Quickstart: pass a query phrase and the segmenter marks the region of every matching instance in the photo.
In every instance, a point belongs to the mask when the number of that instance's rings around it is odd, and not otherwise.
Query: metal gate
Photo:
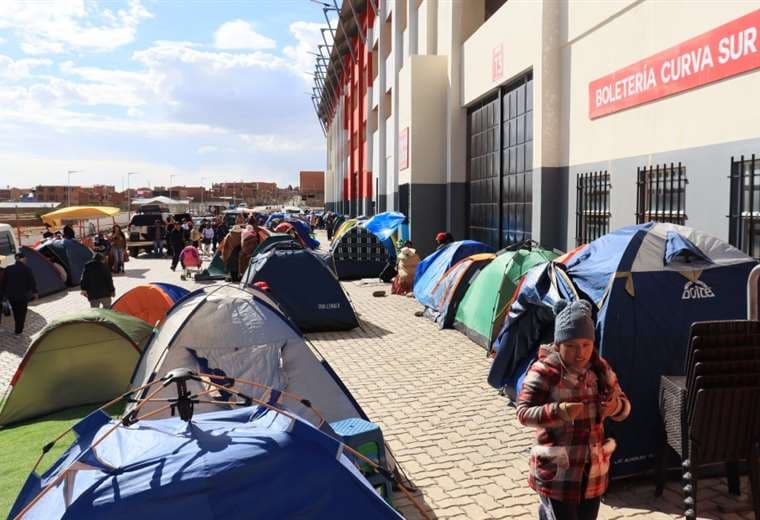
[[[533,116],[532,77],[530,73],[501,88],[491,96],[468,110],[468,128],[467,175],[468,185],[467,222],[468,238],[485,242],[498,249],[508,245],[530,239],[532,235],[532,184]]]

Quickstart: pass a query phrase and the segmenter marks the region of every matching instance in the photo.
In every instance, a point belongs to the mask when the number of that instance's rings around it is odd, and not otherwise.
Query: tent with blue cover
[[[299,248],[277,249],[284,243],[278,243],[271,250],[253,257],[242,280],[243,285],[250,286],[262,282],[266,284],[268,292],[303,332],[350,330],[359,325],[354,311],[335,274],[310,250]]]
[[[52,239],[44,242],[37,246],[36,250],[51,260],[61,265],[65,270],[67,274],[66,284],[70,286],[76,286],[80,284],[81,278],[85,263],[89,261],[94,255],[93,251],[78,241],[69,239]]]
[[[387,246],[375,234],[361,226],[355,224],[334,239],[330,250],[339,280],[348,280],[366,278],[378,278],[391,259]]]
[[[298,234],[307,246],[312,249],[317,249],[321,243],[312,237],[311,233],[311,229],[309,225],[301,220],[292,218],[286,220],[286,222],[292,225],[295,229]]]
[[[406,220],[406,216],[402,213],[398,212],[384,212],[375,215],[361,224],[361,225],[375,234],[382,240],[389,239],[392,235],[401,225]]]
[[[271,228],[272,224],[274,220],[278,220],[282,221],[286,218],[286,214],[284,213],[278,212],[274,212],[269,215],[266,220],[264,224],[265,228]]]
[[[496,342],[496,356],[488,377],[489,383],[514,395],[540,344],[551,342],[553,333],[553,303],[560,298],[569,299],[583,298],[593,303],[596,314],[597,347],[617,373],[623,389],[631,400],[634,412],[627,421],[610,425],[609,433],[617,439],[618,449],[613,457],[613,476],[636,474],[650,468],[660,442],[661,420],[658,413],[658,392],[660,375],[683,375],[689,328],[695,321],[746,319],[746,287],[749,273],[756,264],[755,260],[719,239],[688,227],[651,222],[621,229],[597,239],[561,263],[554,262],[534,268],[524,278],[516,300]]]
[[[257,405],[191,416],[188,422],[177,416],[160,420],[138,419],[128,420],[126,425],[98,410],[74,426],[76,440],[42,476],[34,472],[28,477],[11,511],[10,518],[107,518],[111,520],[143,518],[190,518],[202,520],[264,518],[330,518],[397,519],[401,518],[374,490],[348,456],[356,456],[337,440],[320,431],[304,419],[273,406]]]
[[[467,291],[470,282],[476,274],[497,256],[492,253],[478,253],[464,258],[448,269],[432,288],[429,293],[422,295],[419,301],[425,305],[424,315],[432,320],[441,328],[450,328],[453,324],[459,302]]]
[[[470,240],[463,240],[446,245],[438,249],[423,259],[417,266],[414,283],[414,297],[425,306],[434,286],[453,265],[465,258],[472,255],[482,253],[495,253],[494,249],[490,246],[481,242]]]

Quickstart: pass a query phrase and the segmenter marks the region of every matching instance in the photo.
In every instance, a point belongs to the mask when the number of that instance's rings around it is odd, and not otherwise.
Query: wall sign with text
[[[760,9],[742,17],[594,81],[589,84],[589,117],[593,119],[743,73],[760,67]]]
[[[500,43],[492,49],[492,82],[500,81],[503,77],[504,70],[503,65],[503,45],[504,44]]]

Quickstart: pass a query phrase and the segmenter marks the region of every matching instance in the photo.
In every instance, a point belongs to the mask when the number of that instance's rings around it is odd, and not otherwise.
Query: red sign
[[[503,76],[503,44],[500,44],[492,49],[492,80],[493,82],[501,80]]]
[[[405,127],[399,134],[399,170],[403,170],[409,167],[409,127]]]
[[[593,81],[589,85],[589,117],[593,119],[733,76],[760,67],[760,42],[757,37],[760,30],[760,9],[749,14],[613,73]]]

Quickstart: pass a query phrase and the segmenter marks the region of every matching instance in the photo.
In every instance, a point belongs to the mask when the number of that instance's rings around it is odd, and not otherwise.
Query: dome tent
[[[494,260],[480,270],[470,283],[468,288],[458,305],[455,320],[453,325],[478,344],[489,350],[493,341],[500,330],[508,311],[509,305],[523,275],[534,266],[556,259],[557,253],[538,247],[525,248],[522,244],[518,250],[501,250]]]
[[[150,283],[137,286],[122,294],[113,304],[111,309],[118,312],[124,313],[143,320],[152,325],[162,322],[167,313],[178,300],[189,294],[188,290],[174,285],[162,283]]]
[[[0,426],[40,416],[70,407],[107,401],[121,394],[128,388],[130,376],[138,360],[142,349],[153,331],[152,326],[142,320],[113,311],[101,309],[88,309],[51,322],[35,336],[21,361],[2,401],[0,412]]]
[[[337,278],[321,260],[308,249],[293,249],[281,250],[275,247],[269,251],[253,258],[243,278],[243,285],[251,286],[258,282],[265,282],[268,287],[267,291],[280,305],[285,312],[303,332],[349,330],[358,326],[356,315]]]
[[[343,445],[298,417],[263,407],[247,407],[195,415],[187,423],[177,417],[155,420],[140,420],[128,427],[98,410],[74,426],[76,440],[44,474],[31,473],[11,509],[10,518],[23,514],[23,518],[107,518],[111,519],[162,518],[224,519],[271,518],[337,518],[396,519],[401,518],[374,490],[345,454]]]
[[[42,254],[36,250],[26,246],[22,246],[20,250],[24,255],[26,259],[26,265],[32,270],[35,280],[39,296],[46,296],[66,289],[65,281],[61,279],[54,263]]]
[[[332,242],[331,251],[337,275],[340,280],[349,280],[365,278],[377,278],[389,262],[389,253],[382,241],[372,232],[358,225],[354,221],[354,225],[345,231]]]
[[[462,297],[465,293],[470,282],[477,273],[494,259],[495,255],[491,253],[480,253],[466,257],[455,264],[445,272],[430,290],[425,299],[426,303],[424,314],[435,322],[442,328],[450,328],[453,322],[456,311]]]
[[[231,284],[219,284],[193,291],[170,311],[158,332],[146,347],[133,375],[131,387],[136,388],[162,377],[171,370],[184,367],[203,373],[222,374],[232,378],[248,379],[277,389],[307,396],[330,422],[352,417],[367,417],[326,361],[317,357],[296,327],[266,294],[253,288],[241,288]],[[199,412],[219,409],[214,405],[198,405]]]
[[[465,240],[452,243],[438,249],[426,257],[418,264],[415,276],[413,291],[416,299],[426,306],[432,306],[432,290],[445,273],[461,260],[469,256],[481,253],[494,253],[493,248],[487,244],[470,240]]]
[[[63,266],[67,274],[66,284],[70,286],[76,286],[80,284],[82,273],[84,269],[84,265],[94,256],[93,252],[83,244],[75,240],[65,239],[53,239],[44,242],[36,247],[37,251],[44,255],[53,261]]]
[[[749,273],[756,264],[755,260],[717,238],[684,226],[651,222],[621,229],[597,239],[564,260],[564,266],[556,262],[534,268],[527,274],[502,330],[495,342],[496,355],[488,377],[489,384],[498,388],[505,387],[512,396],[518,391],[519,381],[534,357],[540,343],[550,342],[553,334],[553,314],[550,307],[560,298],[569,299],[583,298],[593,303],[596,314],[597,348],[616,371],[622,387],[632,402],[634,412],[625,422],[610,424],[610,434],[618,439],[618,448],[613,457],[613,476],[638,474],[650,468],[660,440],[658,432],[661,426],[657,397],[660,375],[682,375],[689,328],[695,321],[741,319],[746,318],[746,287]]]

